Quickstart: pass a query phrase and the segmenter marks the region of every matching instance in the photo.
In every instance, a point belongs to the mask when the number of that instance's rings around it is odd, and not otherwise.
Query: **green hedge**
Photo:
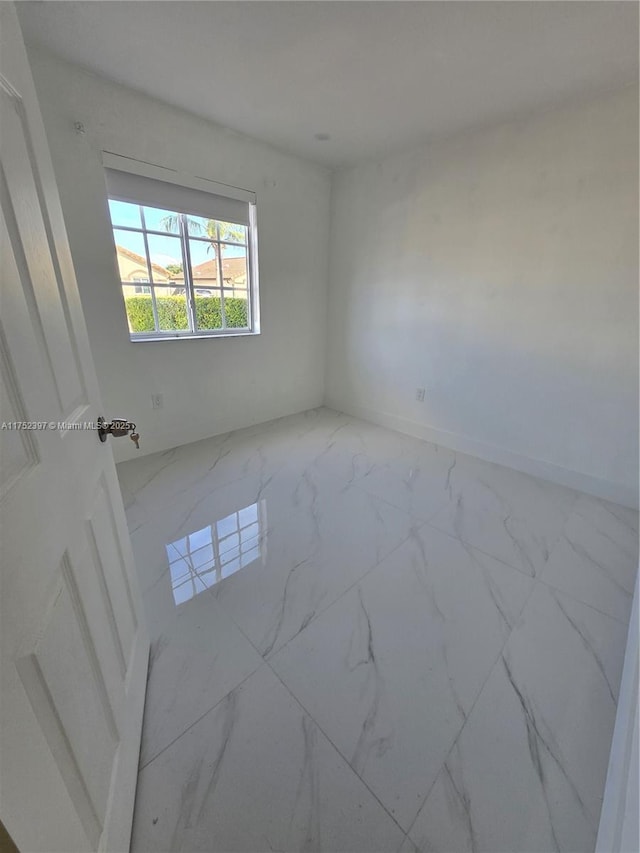
[[[180,296],[158,296],[156,300],[160,330],[185,330],[189,329],[185,299]],[[155,331],[151,294],[125,297],[126,309],[131,332],[151,332]],[[220,297],[208,296],[196,296],[195,302],[198,330],[213,330],[222,328]],[[238,328],[247,327],[247,300],[238,298],[225,298],[225,312],[227,328]]]

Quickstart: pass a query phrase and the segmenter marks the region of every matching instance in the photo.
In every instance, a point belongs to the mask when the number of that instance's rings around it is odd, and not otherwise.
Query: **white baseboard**
[[[131,441],[122,441],[114,440],[111,444],[116,464],[136,459],[155,453],[170,450],[176,447],[215,437],[230,432],[262,425],[278,419],[311,410],[322,406],[322,402],[311,400],[305,405],[297,405],[292,408],[281,411],[263,412],[258,418],[244,421],[225,421],[213,427],[209,424],[182,425],[177,429],[163,431],[156,427],[152,433],[145,432],[143,424],[140,428],[141,436],[139,450],[137,450]]]
[[[638,680],[639,652],[638,602],[638,581],[636,587],[630,623],[615,725],[595,853],[636,853],[640,848],[639,811]]]
[[[638,488],[616,483],[541,460],[537,460],[526,456],[470,437],[439,429],[393,414],[372,409],[355,404],[343,405],[330,400],[325,400],[326,406],[385,427],[464,453],[492,462],[580,491],[632,508],[638,509]]]

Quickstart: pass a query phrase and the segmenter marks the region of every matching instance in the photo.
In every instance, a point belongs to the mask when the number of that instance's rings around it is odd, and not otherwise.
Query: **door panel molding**
[[[14,3],[0,2],[0,226],[2,313],[0,328],[0,374],[4,404],[15,420],[44,424],[48,428],[0,434],[7,461],[0,475],[3,554],[0,601],[2,637],[0,645],[0,816],[19,849],[36,853],[125,853],[129,850],[148,665],[149,643],[111,447],[98,441],[95,430],[72,428],[82,421],[94,422],[103,413],[53,169],[30,68]]]

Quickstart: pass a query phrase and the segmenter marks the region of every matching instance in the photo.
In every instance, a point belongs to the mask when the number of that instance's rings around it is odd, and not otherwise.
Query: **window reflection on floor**
[[[266,529],[266,502],[263,498],[258,502],[232,513],[224,518],[166,545],[174,600],[176,605],[187,601],[232,574],[266,556],[266,541],[263,535]]]

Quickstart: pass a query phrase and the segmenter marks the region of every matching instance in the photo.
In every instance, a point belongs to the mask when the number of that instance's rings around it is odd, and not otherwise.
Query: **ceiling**
[[[554,105],[568,99],[606,91],[638,79],[638,4],[634,2],[397,2],[159,2],[34,2],[17,3],[26,39],[110,79],[311,160],[333,167],[418,144],[422,141]]]

